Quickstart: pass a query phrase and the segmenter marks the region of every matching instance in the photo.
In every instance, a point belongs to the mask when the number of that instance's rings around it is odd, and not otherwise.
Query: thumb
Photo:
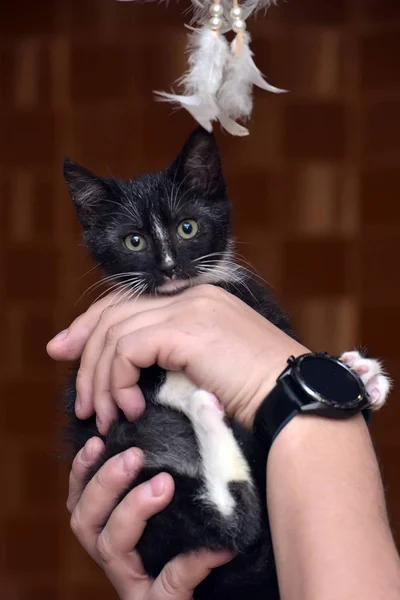
[[[229,551],[221,551],[215,552],[208,550],[201,550],[194,553],[178,556],[166,565],[152,586],[149,600],[183,600],[192,600],[194,589],[208,576],[213,569],[222,565],[230,561],[235,555]]]

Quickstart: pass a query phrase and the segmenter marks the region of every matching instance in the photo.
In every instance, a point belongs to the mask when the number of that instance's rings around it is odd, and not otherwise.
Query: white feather
[[[223,83],[217,95],[217,101],[221,112],[229,116],[233,119],[241,118],[248,119],[251,115],[253,104],[253,86],[255,85],[265,90],[275,93],[283,93],[284,91],[271,85],[266,81],[254,62],[253,58],[253,54],[249,46],[251,38],[249,34],[246,32],[242,34],[241,44],[239,53],[236,56],[236,47],[238,35],[231,44],[231,51],[226,68]]]
[[[207,96],[216,94],[221,82],[223,69],[228,55],[228,46],[224,37],[206,27],[199,30],[195,30],[190,37],[189,44],[189,70],[183,77],[181,81],[188,93],[201,94]]]
[[[204,27],[191,33],[189,44],[189,70],[178,82],[183,88],[184,93],[180,95],[163,92],[154,92],[159,96],[159,100],[177,104],[184,108],[206,129],[212,131],[212,121],[218,119],[218,107],[216,101],[216,95],[221,85],[225,63],[229,55],[229,48],[225,38],[206,27]]]
[[[241,137],[249,135],[249,130],[243,126],[239,124],[223,112],[219,112],[218,119],[220,121],[221,125],[226,131],[232,135]]]

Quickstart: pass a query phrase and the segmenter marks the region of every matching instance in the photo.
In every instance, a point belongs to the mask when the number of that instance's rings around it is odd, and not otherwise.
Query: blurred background
[[[160,169],[172,160],[195,124],[184,111],[173,113],[170,106],[153,102],[152,89],[167,90],[185,70],[185,2],[170,5],[119,3],[113,0],[23,0],[0,3],[0,445],[1,452],[0,535],[0,596],[6,600],[72,600],[116,598],[112,588],[73,538],[65,505],[69,466],[58,460],[60,433],[59,394],[66,368],[55,364],[45,355],[45,342],[88,305],[89,298],[76,304],[82,292],[96,279],[96,272],[83,276],[93,266],[81,247],[75,215],[62,178],[62,163],[66,154],[102,175],[134,176],[141,172]],[[365,345],[373,356],[381,357],[395,380],[400,372],[400,283],[398,274],[400,227],[400,0],[289,0],[249,23],[257,63],[272,84],[291,90],[289,94],[277,97],[264,92],[256,93],[250,137],[241,140],[217,132],[229,188],[235,207],[235,230],[240,241],[239,250],[272,285],[310,348],[338,353],[357,344]],[[400,395],[396,387],[386,408],[373,419],[372,431],[383,472],[393,530],[400,541],[399,425]]]

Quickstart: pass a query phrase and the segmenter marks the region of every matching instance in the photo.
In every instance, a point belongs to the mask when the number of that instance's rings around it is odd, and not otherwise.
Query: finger
[[[144,311],[109,328],[105,335],[105,339],[96,343],[94,352],[86,358],[91,349],[88,345],[84,352],[85,362],[82,361],[81,367],[85,375],[85,381],[78,390],[81,395],[81,389],[85,387],[85,395],[92,394],[93,398],[94,409],[97,416],[97,426],[101,434],[106,434],[112,422],[117,416],[117,409],[111,391],[111,366],[118,341],[122,338],[144,327],[153,326],[168,321],[175,312],[174,306],[170,306]],[[137,394],[137,398],[135,403],[126,407],[125,415],[130,420],[135,420],[144,409],[144,398]],[[100,355],[94,354],[99,351],[101,342],[104,344]]]
[[[134,480],[143,465],[143,453],[137,448],[128,450],[108,460],[86,486],[72,514],[71,521],[72,530],[87,551],[94,559],[98,560],[96,545],[99,532],[109,517],[122,493]]]
[[[81,355],[85,345],[91,334],[95,328],[102,314],[106,308],[114,303],[115,298],[115,294],[109,294],[109,295],[90,306],[88,310],[77,318],[70,324],[69,328],[56,335],[53,339],[49,341],[46,348],[49,356],[55,360],[77,360]]]
[[[94,372],[92,398],[94,411],[96,415],[96,424],[100,433],[106,435],[112,422],[116,419],[118,413],[117,408],[111,393],[110,380],[110,373],[111,365],[115,350],[111,345],[105,345]]]
[[[51,358],[58,360],[76,360],[80,357],[89,338],[95,329],[101,316],[106,309],[113,307],[118,308],[117,321],[147,309],[150,307],[160,307],[169,305],[175,301],[176,297],[141,298],[126,302],[119,302],[120,296],[117,291],[106,296],[89,307],[87,311],[75,319],[71,324],[68,329],[61,332],[47,343],[47,351]]]
[[[94,407],[93,392],[95,369],[108,340],[113,344],[123,334],[141,326],[136,324],[136,320],[140,319],[145,324],[159,322],[163,317],[162,309],[172,304],[174,300],[168,299],[160,299],[155,305],[156,299],[148,300],[113,305],[104,310],[99,319],[96,327],[88,339],[82,354],[77,380],[77,395],[76,412],[78,417],[82,419],[89,418],[93,413]],[[100,417],[100,422],[111,423],[117,415],[114,403],[110,395],[106,396],[102,399],[105,400],[103,413]],[[101,433],[108,431],[100,424]],[[156,307],[149,310],[149,306]]]
[[[222,565],[232,560],[234,554],[228,551],[213,552],[209,550],[201,550],[199,552],[178,556],[165,566],[163,570],[153,584],[150,595],[149,600],[169,600],[172,598],[175,600],[191,600],[193,595],[194,589],[208,576],[213,569]]]
[[[107,334],[114,324],[121,321],[124,322],[133,308],[126,303],[122,305],[112,305],[105,308],[99,317],[96,326],[87,341],[83,350],[80,363],[76,384],[77,393],[76,412],[78,418],[85,419],[89,418],[95,410],[94,406],[93,387],[94,374],[96,366],[105,346]],[[98,425],[101,433],[105,434],[107,430],[102,425],[102,420],[111,422],[117,417],[117,411],[111,396],[105,407],[104,414],[99,419]]]
[[[119,292],[111,293],[90,306],[88,310],[73,321],[69,328],[61,332],[47,343],[47,351],[50,357],[56,360],[77,360],[81,355],[87,341],[94,330],[104,310],[113,305],[117,306],[120,310],[126,308],[128,314],[139,312],[149,307],[149,301],[153,307],[167,306],[183,298],[188,298],[203,295],[206,297],[212,294],[213,298],[216,294],[222,298],[222,294],[228,300],[230,295],[221,289],[214,286],[206,285],[201,285],[184,291],[178,298],[175,296],[167,296],[149,299],[141,297],[140,300],[135,300],[118,304]]]
[[[69,479],[69,493],[67,501],[67,509],[72,513],[82,494],[87,482],[87,478],[91,469],[101,454],[104,448],[104,444],[100,438],[93,437],[87,441],[85,445],[78,453],[73,461]]]
[[[103,543],[106,539],[106,545],[112,547],[116,553],[121,554],[131,552],[136,545],[142,535],[147,522],[150,517],[164,509],[171,502],[174,492],[174,482],[172,477],[167,473],[160,473],[148,481],[134,488],[114,510],[100,536],[99,543]]]
[[[104,435],[106,435],[111,424],[117,415],[117,406],[111,392],[111,366],[115,352],[115,347],[110,346],[106,346],[98,362],[95,372],[93,387],[93,398],[94,408],[96,415],[96,422],[98,430]],[[137,387],[137,394],[133,404],[125,407],[125,415],[129,421],[135,421],[145,409],[145,401],[142,393],[139,387]]]
[[[113,511],[105,527],[99,536],[97,546],[101,564],[109,578],[121,597],[127,598],[134,594],[135,600],[144,597],[149,588],[151,583],[145,572],[139,555],[133,550],[139,541],[147,524],[148,519],[165,508],[172,499],[174,492],[174,481],[168,473],[160,473],[149,481],[140,485],[132,490]]]
[[[187,333],[177,331],[172,320],[171,322],[160,325],[145,327],[120,339],[117,344],[115,354],[111,366],[111,393],[116,403],[125,414],[140,410],[141,393],[137,384],[140,376],[140,369],[149,367],[155,364],[166,370],[184,370],[190,352],[190,348],[194,342],[192,337]]]

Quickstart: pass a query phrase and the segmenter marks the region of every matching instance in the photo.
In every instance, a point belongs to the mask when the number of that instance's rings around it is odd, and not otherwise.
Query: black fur
[[[161,173],[144,175],[133,181],[100,178],[67,159],[64,169],[65,177],[75,204],[87,247],[108,274],[130,273],[117,280],[129,288],[131,273],[138,274],[145,293],[152,293],[173,276],[180,280],[192,280],[205,272],[199,271],[199,258],[214,252],[217,261],[230,246],[230,204],[226,194],[218,150],[213,136],[198,128],[191,136],[174,164]],[[128,448],[136,446],[142,449],[147,461],[135,484],[145,481],[162,470],[170,473],[174,477],[176,489],[173,500],[165,510],[151,519],[137,548],[149,575],[155,577],[169,560],[178,554],[203,547],[215,549],[230,548],[238,553],[232,562],[215,570],[195,591],[195,600],[241,600],[245,598],[274,600],[279,598],[267,514],[265,508],[265,457],[251,434],[235,423],[231,423],[236,438],[250,466],[256,486],[256,494],[239,483],[231,484],[231,491],[237,501],[237,509],[233,519],[228,522],[216,510],[199,500],[198,493],[202,484],[200,476],[181,473],[182,456],[195,468],[200,459],[194,432],[188,419],[182,414],[160,406],[154,400],[166,374],[156,366],[142,371],[140,383],[147,405],[145,414],[134,423],[129,423],[121,413],[105,439],[106,451],[91,475],[110,457]],[[214,273],[215,283],[235,295],[290,335],[295,336],[285,315],[272,298],[270,290],[260,284],[250,273],[243,271],[232,281],[219,281],[218,270]],[[75,454],[91,436],[98,435],[94,417],[80,422],[74,414],[75,388],[74,381],[66,392],[66,409],[70,419],[69,436]],[[176,233],[176,227],[183,219],[195,219],[198,225],[198,235],[189,240],[181,240]],[[124,238],[129,234],[137,234],[146,239],[148,245],[140,252],[133,252],[124,246]],[[169,232],[168,240],[161,243],[153,229],[156,222]],[[172,257],[173,267],[168,269],[165,264],[165,251]],[[161,464],[164,456],[168,458],[167,464]]]

